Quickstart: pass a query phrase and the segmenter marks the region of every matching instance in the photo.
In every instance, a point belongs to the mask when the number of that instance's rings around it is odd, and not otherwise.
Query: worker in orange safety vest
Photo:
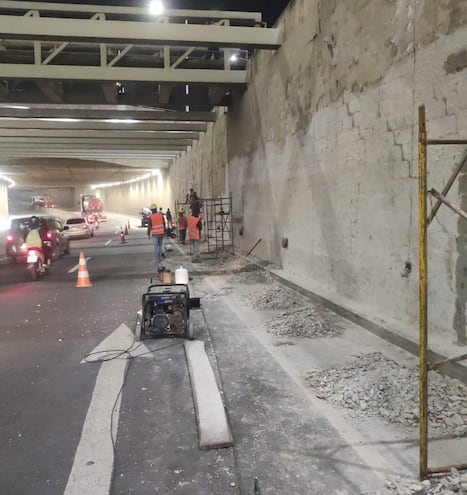
[[[148,222],[147,232],[148,238],[152,237],[154,248],[155,258],[154,262],[160,262],[162,257],[165,256],[163,252],[163,240],[166,232],[165,221],[164,217],[162,213],[157,210],[157,205],[153,203],[150,207],[152,213],[149,217]]]
[[[200,227],[202,219],[198,212],[193,212],[188,218],[188,235],[191,242],[192,248],[192,262],[196,263],[200,261],[200,244]]]

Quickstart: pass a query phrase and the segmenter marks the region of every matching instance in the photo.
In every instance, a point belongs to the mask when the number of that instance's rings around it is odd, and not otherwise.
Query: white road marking
[[[78,270],[79,266],[79,263],[76,265],[68,271],[68,273],[72,273]],[[86,262],[90,260],[92,258],[90,257],[86,257]]]
[[[110,244],[112,241],[112,239],[109,239],[105,244],[106,246]]]
[[[73,464],[64,493],[64,495],[108,495],[111,484],[114,460],[114,451],[112,440],[117,434],[121,397],[117,398],[123,385],[128,361],[125,354],[119,358],[103,362],[97,377],[96,382],[74,459]],[[87,361],[97,361],[104,357],[110,358],[116,352],[110,353],[105,350],[128,349],[134,341],[133,333],[125,324],[121,324],[115,331],[96,347],[89,357]],[[146,346],[138,346],[138,351],[143,352],[140,348]]]

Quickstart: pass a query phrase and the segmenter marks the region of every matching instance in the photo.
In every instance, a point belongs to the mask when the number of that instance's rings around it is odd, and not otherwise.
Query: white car
[[[67,219],[64,226],[64,234],[69,238],[91,238],[94,234],[92,225],[88,224],[85,218],[79,217],[73,217]]]

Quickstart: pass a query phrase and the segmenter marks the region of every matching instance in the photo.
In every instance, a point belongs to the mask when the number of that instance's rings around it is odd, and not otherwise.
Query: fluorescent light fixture
[[[153,172],[152,173],[148,173],[144,175],[123,181],[116,182],[110,183],[103,183],[99,184],[91,185],[91,189],[95,190],[96,189],[115,187],[129,184],[140,181],[145,180],[151,177],[151,175],[156,175],[153,170]],[[156,169],[155,171],[160,173],[160,169]]]
[[[139,120],[131,119],[104,119],[104,122],[113,123],[131,124],[140,122]]]
[[[164,8],[163,4],[161,0],[152,0],[152,1],[149,6],[149,10],[152,15],[156,15],[157,16],[162,14],[164,10]]]
[[[82,119],[70,118],[39,118],[38,120],[44,121],[55,122],[78,122],[82,121]]]
[[[2,107],[5,108],[18,109],[25,110],[30,109],[30,107],[29,106],[21,105],[7,105]]]

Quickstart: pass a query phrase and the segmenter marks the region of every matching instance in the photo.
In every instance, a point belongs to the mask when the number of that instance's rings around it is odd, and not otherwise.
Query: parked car
[[[7,234],[6,253],[7,258],[12,262],[26,262],[27,250],[25,240],[30,230],[31,216],[13,219],[9,230]],[[64,227],[61,221],[54,217],[38,215],[41,221],[46,223],[48,239],[52,241],[52,259],[57,260],[62,254],[69,254],[70,250],[70,246],[68,238],[64,234]]]
[[[141,216],[141,227],[145,227],[147,226],[149,222],[149,218],[151,214],[151,210],[149,208],[145,207],[143,207],[140,212]]]
[[[89,238],[94,235],[93,226],[89,224],[85,218],[81,217],[73,217],[67,219],[65,223],[64,230],[65,235],[69,238]]]

